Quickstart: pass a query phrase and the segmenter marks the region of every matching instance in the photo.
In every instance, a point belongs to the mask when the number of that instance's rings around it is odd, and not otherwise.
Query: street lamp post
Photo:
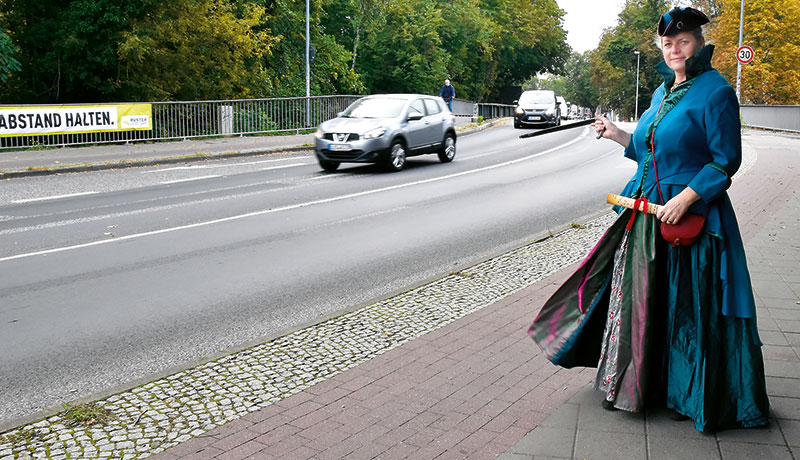
[[[635,49],[634,53],[637,57],[637,65],[636,82],[635,105],[635,112],[634,121],[638,121],[638,108],[639,86],[639,72],[640,56],[641,52]]]
[[[311,127],[310,98],[310,20],[310,0],[306,0],[305,9],[305,36],[306,40],[305,47],[305,81],[306,103],[306,121],[307,127]]]

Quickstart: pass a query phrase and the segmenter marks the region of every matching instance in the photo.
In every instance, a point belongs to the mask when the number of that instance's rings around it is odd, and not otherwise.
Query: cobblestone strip
[[[301,391],[424,334],[491,304],[573,263],[580,261],[614,219],[614,213],[609,213],[582,226],[577,226],[545,240],[533,243],[401,294],[248,349],[112,396],[94,403],[112,412],[113,417],[103,424],[75,426],[61,413],[0,435],[0,460],[23,459],[51,459],[55,460],[103,458],[124,459],[143,459]]]

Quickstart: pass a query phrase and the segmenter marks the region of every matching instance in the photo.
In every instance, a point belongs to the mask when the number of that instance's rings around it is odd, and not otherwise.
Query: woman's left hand
[[[698,194],[694,190],[687,186],[683,191],[671,199],[657,212],[656,217],[661,221],[670,224],[677,224],[692,204],[700,198]]]

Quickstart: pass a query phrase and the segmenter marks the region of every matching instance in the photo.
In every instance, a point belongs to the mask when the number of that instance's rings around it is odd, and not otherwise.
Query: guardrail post
[[[229,135],[233,133],[233,106],[229,105],[221,105],[218,112],[219,134],[225,135]]]

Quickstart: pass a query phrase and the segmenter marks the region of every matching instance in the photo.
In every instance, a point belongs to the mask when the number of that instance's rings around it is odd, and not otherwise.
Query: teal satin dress
[[[741,131],[738,102],[733,87],[709,64],[714,46],[707,46],[687,62],[687,82],[675,86],[672,91],[678,91],[681,85],[688,84],[688,89],[662,118],[656,115],[671,98],[666,89],[673,86],[675,75],[663,61],[657,68],[666,81],[653,95],[650,108],[642,116],[624,155],[639,162],[638,171],[622,193],[629,196],[638,189],[651,201],[662,204],[662,195],[665,202],[689,186],[701,197],[689,211],[708,216],[703,236],[694,245],[673,247],[665,242],[660,242],[667,282],[664,308],[667,314],[662,338],[664,342],[663,388],[666,407],[692,418],[697,429],[703,431],[734,427],[748,427],[768,424],[769,410],[761,345],[757,330],[754,299],[742,241],[734,211],[726,191],[741,163]],[[648,145],[654,146],[655,166],[648,150]],[[661,194],[656,183],[656,167]]]
[[[662,205],[689,185],[701,197],[689,211],[708,216],[703,233],[694,245],[673,247],[658,236],[657,222],[652,215],[640,215],[632,228],[624,229],[630,211],[626,211],[587,257],[579,270],[547,301],[528,332],[552,362],[565,367],[598,366],[598,389],[610,375],[615,386],[606,396],[617,408],[636,412],[646,407],[665,406],[691,418],[699,431],[714,431],[727,428],[760,426],[768,424],[769,404],[766,392],[764,365],[756,322],[754,298],[738,224],[726,191],[741,162],[741,137],[738,100],[729,83],[709,65],[714,46],[707,46],[687,61],[687,81],[672,88],[675,76],[663,61],[658,67],[666,82],[654,92],[650,107],[642,116],[624,155],[638,163],[637,171],[621,193],[626,196],[642,196]],[[624,241],[637,242],[628,246],[623,276],[614,277],[614,254]],[[605,363],[607,349],[613,350],[614,366]],[[620,302],[608,302],[621,291],[624,300]],[[647,145],[654,145],[655,167]],[[609,315],[618,315],[620,322],[610,321]],[[656,183],[656,167],[661,191]],[[609,334],[609,323],[615,327]]]

